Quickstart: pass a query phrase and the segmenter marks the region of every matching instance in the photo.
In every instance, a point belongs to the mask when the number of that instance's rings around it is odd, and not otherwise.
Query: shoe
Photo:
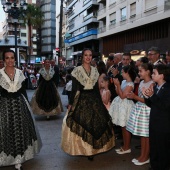
[[[23,169],[22,165],[19,169],[16,168],[15,166],[15,170],[24,170]]]
[[[92,156],[88,156],[88,160],[93,161],[94,157]]]
[[[124,151],[121,147],[121,150],[116,153],[118,154],[122,154],[131,153],[131,149],[126,150]]]
[[[134,158],[133,160],[132,158],[132,161],[133,163],[138,161],[138,160]]]
[[[147,164],[151,161],[148,159],[148,160],[144,162],[140,162],[138,161],[133,163],[136,165],[142,165]]]
[[[117,152],[118,152],[122,150],[122,148],[119,148],[114,150]]]

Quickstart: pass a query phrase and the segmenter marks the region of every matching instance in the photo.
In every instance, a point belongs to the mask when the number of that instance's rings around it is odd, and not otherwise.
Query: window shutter
[[[130,5],[130,16],[132,16],[136,14],[136,2]]]
[[[116,19],[116,12],[115,12],[111,14],[110,15],[110,21],[112,21]]]
[[[157,6],[157,0],[145,0],[145,8],[146,10],[151,8]]]

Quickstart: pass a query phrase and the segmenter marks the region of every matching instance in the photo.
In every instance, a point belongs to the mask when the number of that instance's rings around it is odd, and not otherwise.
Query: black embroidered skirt
[[[23,95],[20,95],[16,97],[0,97],[0,166],[4,166],[16,164],[25,162],[26,161],[33,158],[36,153],[38,153],[41,147],[41,142],[36,130],[33,119],[32,119],[30,107]]]

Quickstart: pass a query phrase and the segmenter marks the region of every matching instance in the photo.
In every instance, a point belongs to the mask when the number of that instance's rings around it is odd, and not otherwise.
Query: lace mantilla
[[[21,88],[22,84],[22,83],[25,79],[25,77],[22,72],[21,70],[15,68],[16,72],[15,70],[15,76],[13,81],[11,80],[5,72],[5,70],[4,72],[5,67],[1,69],[0,70],[0,86],[5,89],[9,92],[16,92]]]
[[[94,88],[93,87],[98,80],[99,76],[99,74],[96,68],[92,66],[91,67],[91,73],[89,77],[88,76],[83,67],[81,66],[79,66],[75,68],[74,69],[71,74],[72,74],[73,78],[74,77],[83,85],[85,90],[89,90]]]
[[[50,68],[49,71],[48,70],[47,72],[45,68],[41,68],[39,72],[45,80],[49,81],[53,76],[55,72],[53,68]]]

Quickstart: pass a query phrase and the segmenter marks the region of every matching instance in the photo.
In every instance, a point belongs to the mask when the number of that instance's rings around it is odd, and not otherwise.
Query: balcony
[[[69,6],[74,0],[69,0],[67,5]]]
[[[69,26],[69,31],[74,28],[75,24],[74,23],[70,25]]]
[[[97,18],[94,13],[90,13],[90,14],[85,16],[83,19],[83,21],[85,21],[91,18]]]
[[[97,15],[99,16],[105,13],[106,11],[106,7],[103,8],[99,10]]]
[[[106,26],[105,26],[98,28],[98,33],[101,33],[106,32]]]
[[[83,2],[83,6],[90,2],[92,0],[84,0]]]
[[[91,35],[97,35],[97,29],[93,28],[83,33],[69,39],[65,39],[65,43],[71,43],[75,41],[79,40],[83,38],[85,38]]]

